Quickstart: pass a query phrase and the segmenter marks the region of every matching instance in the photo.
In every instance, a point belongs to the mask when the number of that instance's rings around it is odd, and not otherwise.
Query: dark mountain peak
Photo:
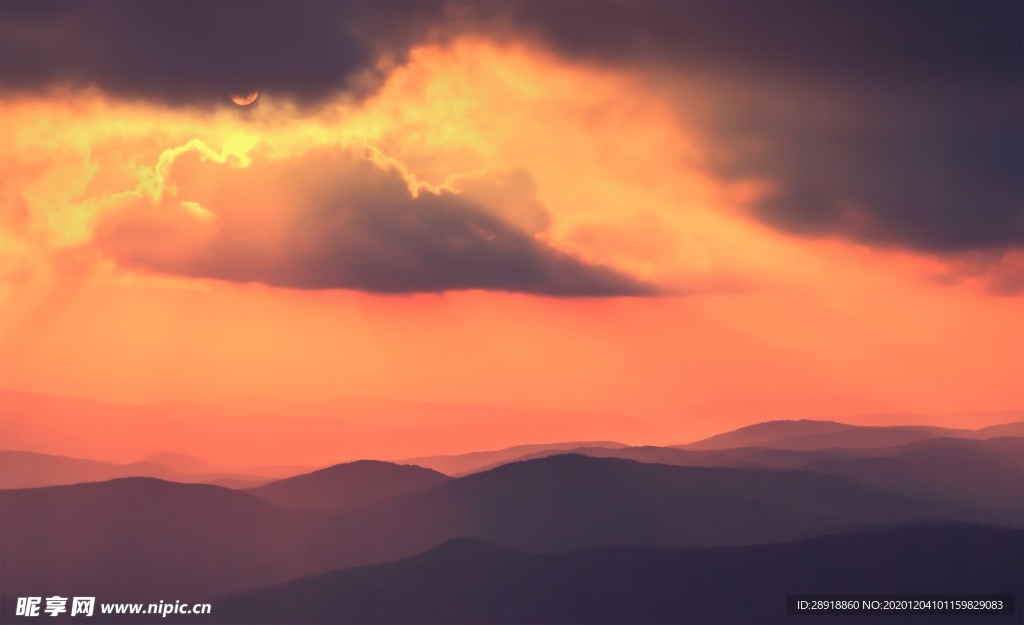
[[[215,500],[221,502],[244,502],[264,505],[250,495],[239,491],[211,484],[182,483],[153,477],[133,476],[120,477],[100,482],[90,482],[33,488],[13,489],[4,491],[5,499],[16,494],[26,497],[50,499],[64,501],[84,501],[93,500],[99,497],[109,501],[157,501],[170,503],[192,499]]]
[[[490,476],[524,476],[538,474],[554,477],[560,474],[584,472],[599,476],[602,470],[628,470],[632,468],[643,471],[648,467],[655,467],[659,465],[647,464],[630,459],[615,457],[598,457],[580,453],[561,453],[511,462],[458,479],[467,480],[473,478],[490,480]]]
[[[597,458],[585,454],[573,452],[555,454],[545,457],[523,462],[532,462],[552,464],[589,464],[600,463],[607,460],[624,460],[619,458]]]
[[[362,459],[354,461],[336,464],[305,474],[286,479],[295,479],[315,475],[325,475],[350,473],[354,474],[375,472],[400,474],[398,473],[444,475],[434,470],[410,464],[400,464],[386,461],[369,459]]]
[[[188,490],[193,486],[210,486],[208,485],[187,485],[158,478],[146,476],[128,476],[110,479],[106,481],[52,486],[22,490],[58,493],[84,492],[89,491],[109,493],[125,492],[158,491],[168,492],[178,490]]]
[[[0,451],[0,488],[6,489],[21,488],[33,488],[94,482],[103,482],[126,477],[148,477],[177,482],[233,485],[238,487],[255,486],[270,480],[258,475],[220,472],[202,473],[183,472],[156,461],[146,460],[124,464],[32,452],[14,451]]]
[[[166,492],[204,492],[225,491],[229,493],[236,493],[231,489],[227,489],[223,487],[210,484],[194,484],[177,482],[149,476],[127,476],[113,479],[105,482],[97,483],[97,486],[106,485],[111,488],[120,488],[128,491],[143,490],[160,490]],[[88,486],[84,485],[68,485],[63,487],[70,488],[77,486]]]
[[[786,431],[795,428],[803,428],[815,430],[836,430],[849,428],[855,426],[831,420],[801,419],[780,419],[762,422],[738,428],[731,432],[750,431]]]
[[[312,472],[280,480],[248,490],[253,494],[274,504],[289,508],[308,509],[352,510],[393,497],[425,489],[452,479],[448,476],[433,470],[413,465],[402,465],[378,460],[361,460],[334,465]]]
[[[492,468],[519,459],[524,459],[563,452],[579,448],[591,448],[616,449],[628,447],[628,445],[612,441],[577,441],[571,442],[519,445],[491,451],[474,452],[463,454],[414,458],[406,460],[407,463],[435,469],[452,476],[459,476]]]
[[[106,483],[115,486],[124,486],[132,488],[174,488],[182,484],[148,476],[127,476],[110,480]]]
[[[408,479],[440,482],[451,478],[437,471],[414,465],[400,464],[377,460],[358,460],[333,465],[307,473],[286,478],[265,485],[252,490],[262,490],[267,492],[278,489],[287,484],[305,484],[321,481],[330,481],[337,484],[345,481],[370,479],[377,480]]]

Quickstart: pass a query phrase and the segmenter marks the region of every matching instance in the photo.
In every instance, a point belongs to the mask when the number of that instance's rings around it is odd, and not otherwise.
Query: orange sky
[[[775,187],[772,178],[722,179],[707,162],[729,148],[701,127],[696,95],[689,116],[686,95],[702,86],[698,77],[667,89],[656,79],[561,60],[529,48],[466,38],[445,47],[422,47],[365,103],[338,100],[304,109],[265,91],[253,107],[177,108],[115,99],[95,89],[0,98],[0,387],[128,402],[249,396],[307,399],[374,397],[631,415],[663,428],[674,443],[762,419],[895,412],[943,413],[1024,408],[1024,297],[991,294],[966,257],[957,261],[894,248],[874,248],[834,238],[802,238],[781,233],[751,218],[748,205]],[[453,193],[477,201],[536,240],[584,261],[613,268],[663,291],[658,296],[569,298],[479,290],[384,295],[337,289],[310,290],[183,276],[230,224],[233,241],[251,255],[274,259],[293,211],[332,179],[364,176],[367,166],[403,180],[412,194]],[[1007,272],[1019,272],[1024,260],[1011,251],[997,262]]]

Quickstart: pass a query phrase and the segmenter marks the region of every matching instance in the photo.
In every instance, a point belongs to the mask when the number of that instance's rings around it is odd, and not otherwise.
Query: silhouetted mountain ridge
[[[856,426],[830,421],[804,420],[777,420],[753,424],[715,435],[705,439],[677,447],[694,450],[711,449],[719,449],[737,447],[759,447],[781,438],[803,435],[838,432],[848,430]]]
[[[872,487],[908,495],[923,496],[969,505],[985,505],[1016,509],[1024,508],[1024,438],[1002,437],[983,440],[944,437],[927,439],[896,447],[876,448],[836,448],[817,450],[787,450],[756,447],[697,451],[667,447],[579,448],[568,452],[598,458],[622,458],[648,463],[693,466],[815,471],[842,476]],[[519,460],[529,460],[559,455],[560,451],[544,450]]]
[[[777,420],[749,425],[705,439],[676,447],[691,450],[705,450],[744,447],[766,447],[779,449],[812,450],[831,448],[863,448],[896,446],[936,437],[984,438],[1008,435],[1024,435],[1024,422],[1001,424],[975,430],[914,425],[872,426],[851,425],[832,421],[800,420]]]
[[[33,488],[89,482],[98,482],[127,477],[149,477],[184,483],[213,483],[230,487],[251,487],[269,481],[269,477],[250,474],[222,472],[203,472],[189,473],[172,468],[155,461],[145,461],[126,464],[120,464],[21,451],[0,451],[0,489]],[[201,471],[208,467],[197,466]]]
[[[672,466],[574,455],[564,455],[503,466],[378,502],[348,513],[281,509],[248,493],[206,485],[185,485],[140,478],[98,483],[0,492],[0,570],[5,594],[32,593],[36,589],[133,601],[171,596],[203,598],[348,566],[379,563],[421,553],[454,538],[474,538],[525,551],[550,553],[613,544],[672,548],[770,543],[859,529],[877,524],[910,523],[931,519],[1020,524],[1019,514],[978,506],[959,506],[882,492],[839,477],[814,472]]]
[[[402,462],[433,469],[452,476],[460,476],[473,472],[489,469],[514,460],[520,460],[532,457],[540,457],[583,447],[587,447],[615,449],[627,447],[627,445],[612,441],[581,441],[557,443],[520,445],[492,451],[471,452],[466,454],[412,458]]]
[[[281,507],[312,510],[325,509],[344,511],[354,510],[385,499],[428,488],[452,478],[436,471],[413,465],[402,465],[379,461],[362,460],[354,462],[339,464],[309,473],[280,480],[247,490],[252,494]]]

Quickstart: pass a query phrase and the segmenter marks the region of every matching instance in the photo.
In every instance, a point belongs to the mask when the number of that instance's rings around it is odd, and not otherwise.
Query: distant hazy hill
[[[854,426],[846,430],[785,437],[767,442],[763,446],[782,449],[812,450],[834,448],[872,448],[887,447],[910,444],[919,441],[937,437],[971,437],[974,431],[937,428],[926,428],[915,426],[894,426],[884,427]]]
[[[773,421],[751,425],[679,447],[690,450],[707,450],[743,447],[766,447],[778,449],[809,450],[836,448],[864,448],[897,446],[937,437],[951,437],[979,439],[1010,435],[1021,435],[1024,425],[1016,423],[992,426],[976,430],[945,428],[926,426],[859,426],[827,421],[800,420],[796,421]]]
[[[458,476],[499,466],[510,461],[557,454],[584,447],[591,448],[616,449],[628,447],[624,444],[610,441],[590,441],[586,442],[571,442],[544,444],[521,445],[493,451],[483,451],[457,455],[424,457],[408,459],[401,462],[433,469],[452,476]]]
[[[387,564],[342,570],[229,597],[213,605],[217,623],[696,623],[893,622],[897,620],[860,617],[791,617],[784,612],[787,594],[879,593],[890,594],[1014,594],[1019,607],[1024,586],[1023,532],[989,527],[955,525],[914,527],[830,536],[773,545],[669,551],[635,547],[605,547],[559,554],[527,554],[468,540],[449,542],[427,553]],[[1019,623],[1019,613],[1002,617],[919,617],[914,622],[943,623]]]
[[[1013,452],[1013,445],[1007,443],[1008,437],[1000,437],[989,439],[946,437],[931,437],[906,444],[886,447],[847,447],[801,450],[764,447],[746,447],[700,450],[694,450],[676,447],[642,446],[598,447],[584,446],[567,449],[544,449],[506,460],[480,469],[487,470],[510,462],[537,459],[567,453],[581,454],[593,457],[606,457],[630,459],[641,462],[667,464],[682,466],[713,466],[788,469],[799,469],[821,460],[894,456],[922,449],[957,448],[976,450],[980,452]]]
[[[184,473],[219,473],[248,474],[280,479],[313,471],[319,467],[304,465],[268,465],[236,466],[218,465],[187,454],[172,452],[159,452],[145,456],[142,461],[154,462]]]
[[[981,441],[963,441],[971,444],[960,446],[931,446],[923,444],[937,440],[932,439],[902,448],[901,453],[883,457],[838,458],[821,460],[808,464],[803,468],[842,476],[882,489],[973,505],[982,505],[1021,509],[1024,505],[1024,439],[1017,437],[1002,437]]]
[[[797,469],[817,460],[832,458],[851,450],[807,451],[803,450],[781,450],[758,447],[695,451],[676,447],[639,446],[614,448],[594,447],[581,447],[565,450],[542,450],[480,469],[489,470],[510,462],[538,459],[567,453],[602,458],[617,458],[634,460],[638,462],[687,466],[754,468]]]
[[[857,426],[829,421],[799,420],[781,420],[754,424],[716,435],[706,439],[678,447],[694,450],[719,449],[742,447],[760,447],[777,440],[790,437],[846,431]]]
[[[209,472],[185,472],[173,469],[157,462],[149,461],[121,464],[20,451],[0,451],[0,489],[31,488],[88,482],[104,481],[124,477],[153,477],[170,481],[190,483],[214,483],[230,487],[250,487],[268,481],[267,477],[256,475]]]
[[[1006,436],[1019,437],[1024,437],[1024,421],[994,425],[976,430],[977,436],[979,438],[1006,437]]]
[[[402,465],[378,461],[364,460],[339,465],[269,483],[249,490],[253,494],[269,502],[283,507],[309,510],[324,509],[344,511],[356,509],[378,501],[431,487],[451,479],[442,473],[418,466]]]
[[[599,458],[617,458],[635,460],[639,462],[676,465],[681,466],[720,466],[716,463],[703,462],[704,458],[701,453],[670,447],[646,446],[628,446],[612,447],[594,446],[585,444],[578,447],[563,449],[543,449],[481,467],[477,471],[483,471],[493,469],[508,463],[546,458],[557,455],[576,454]]]

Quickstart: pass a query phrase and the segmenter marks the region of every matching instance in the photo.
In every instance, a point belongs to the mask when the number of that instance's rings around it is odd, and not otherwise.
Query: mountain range
[[[456,479],[433,475],[438,483],[416,491],[414,485],[388,485],[397,494],[353,511],[285,509],[253,494],[210,485],[173,483],[149,478],[127,478],[107,482],[0,491],[0,575],[5,580],[3,594],[26,593],[38,588],[131,599],[158,591],[164,596],[214,596],[338,568],[396,560],[426,551],[454,538],[471,538],[530,552],[558,552],[612,544],[670,548],[728,546],[786,541],[889,524],[938,520],[1022,526],[1020,509],[962,505],[878,490],[841,477],[807,471],[668,466],[611,458],[564,455],[515,463]],[[408,479],[409,470],[375,464],[363,468]],[[341,469],[322,474],[329,477],[346,473]]]
[[[179,452],[155,452],[132,462],[116,463],[21,451],[0,451],[0,621],[7,622],[12,600],[41,593],[96,597],[101,601],[208,601],[216,606],[207,623],[322,622],[792,622],[783,612],[787,593],[1015,593],[1021,577],[1021,530],[1024,526],[1024,439],[1019,422],[969,431],[919,426],[863,427],[829,422],[795,421],[759,424],[683,447],[629,446],[611,441],[540,443],[473,453],[418,457],[399,463],[365,459],[331,464],[221,465]],[[107,615],[90,622],[145,622]],[[998,616],[978,622],[1012,622]]]
[[[812,450],[785,450],[756,447],[699,451],[666,447],[582,447],[565,450],[543,450],[524,456],[518,460],[529,460],[569,453],[605,458],[620,458],[649,463],[692,466],[776,469],[781,470],[807,470],[841,476],[879,489],[911,495],[926,496],[969,505],[979,504],[1011,508],[1020,507],[1024,488],[1024,437],[1000,437],[984,440],[945,437],[927,439],[895,447],[873,448],[839,448]]]

